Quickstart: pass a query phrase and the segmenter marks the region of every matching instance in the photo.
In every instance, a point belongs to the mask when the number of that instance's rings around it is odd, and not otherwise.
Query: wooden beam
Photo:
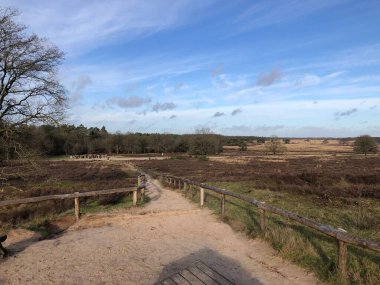
[[[347,271],[347,266],[346,268],[347,260],[347,244],[344,242],[339,240],[338,243],[338,265],[339,275],[341,280],[340,280],[342,284],[347,284],[347,276],[348,278]]]
[[[260,215],[260,227],[263,232],[265,231],[266,227],[266,221],[265,210],[263,209],[259,209]]]
[[[133,192],[133,206],[137,206],[137,190],[136,188]]]
[[[79,221],[80,215],[80,211],[79,196],[79,192],[75,192],[74,194],[75,194],[74,202],[75,208],[75,215],[76,221]]]
[[[222,194],[221,203],[221,218],[224,219],[225,217],[225,205],[226,195],[224,194]]]
[[[72,199],[76,197],[74,193],[73,193],[68,194],[48,195],[44,196],[34,197],[20,199],[0,201],[0,207],[32,203],[45,201],[54,200]],[[133,192],[135,188],[133,187],[129,187],[131,188],[125,188],[111,189],[95,191],[83,192],[78,194],[78,197],[87,197],[110,194],[119,193]]]
[[[203,207],[204,205],[204,196],[205,192],[204,194],[204,188],[200,188],[200,206]]]
[[[380,253],[380,243],[365,239],[352,236],[346,233],[340,231],[329,225],[322,224],[309,218],[304,217],[299,215],[276,207],[268,205],[255,199],[230,191],[198,182],[187,179],[177,177],[173,176],[168,176],[173,178],[178,179],[191,185],[214,191],[214,192],[227,195],[247,202],[258,207],[259,208],[271,213],[273,213],[283,217],[297,222],[311,228],[330,236],[335,238],[340,241],[372,250]]]

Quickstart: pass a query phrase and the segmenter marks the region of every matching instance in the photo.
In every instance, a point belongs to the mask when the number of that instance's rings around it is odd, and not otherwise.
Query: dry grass
[[[35,166],[19,163],[2,168],[2,175],[3,178],[0,190],[0,200],[6,200],[32,197],[55,194],[60,194],[91,191],[134,186],[137,182],[137,175],[133,169],[126,167],[124,163],[120,162],[98,161],[41,161]],[[0,208],[0,230],[7,231],[11,228],[20,226],[34,229],[40,231],[45,232],[54,227],[49,226],[52,221],[60,220],[64,216],[73,214],[73,200],[53,200],[36,203],[12,206]],[[94,211],[107,210],[109,207],[114,208],[120,205],[123,207],[131,204],[131,194],[114,194],[92,198],[81,198],[82,211]]]

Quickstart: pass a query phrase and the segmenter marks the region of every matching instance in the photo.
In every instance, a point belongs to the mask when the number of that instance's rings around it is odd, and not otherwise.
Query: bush
[[[266,149],[268,153],[276,154],[280,154],[285,152],[286,150],[286,148],[283,143],[282,140],[277,137],[273,136],[266,144]]]
[[[367,153],[377,153],[377,143],[375,139],[368,135],[364,135],[357,137],[354,143],[354,152],[357,153],[361,153],[367,155]]]

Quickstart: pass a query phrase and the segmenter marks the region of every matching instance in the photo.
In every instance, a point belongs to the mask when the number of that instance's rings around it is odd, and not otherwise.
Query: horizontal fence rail
[[[94,196],[111,194],[132,192],[137,190],[136,187],[128,187],[130,188],[125,188],[111,189],[95,191],[83,192],[80,193],[78,192],[67,194],[50,195],[35,197],[11,200],[0,201],[0,207],[5,206],[9,206],[14,205],[31,203],[52,200],[57,200],[70,199],[78,197],[89,197]]]
[[[309,218],[304,217],[289,211],[284,210],[267,204],[250,197],[203,183],[171,175],[159,175],[160,177],[164,179],[167,183],[175,188],[181,189],[181,185],[186,188],[191,185],[199,188],[200,192],[200,205],[203,206],[204,202],[204,189],[207,189],[217,193],[221,194],[221,214],[223,218],[225,214],[225,200],[226,196],[233,197],[246,202],[257,207],[260,213],[260,226],[262,230],[265,230],[266,222],[265,212],[269,212],[297,222],[303,225],[318,231],[334,238],[338,241],[338,269],[343,279],[347,278],[346,262],[347,256],[347,244],[358,246],[380,253],[380,244],[376,242],[362,238],[356,237],[348,234],[343,230],[337,229],[329,225],[323,224]]]
[[[101,190],[84,192],[78,192],[65,194],[49,195],[36,197],[32,197],[12,200],[8,200],[0,201],[0,207],[4,207],[25,204],[34,203],[53,200],[74,199],[74,211],[76,220],[79,220],[80,214],[80,209],[79,198],[96,196],[120,193],[133,193],[133,206],[137,206],[138,194],[142,195],[141,196],[141,200],[143,203],[145,195],[146,181],[145,175],[138,175],[138,179],[137,181],[138,185],[134,187],[122,188]]]

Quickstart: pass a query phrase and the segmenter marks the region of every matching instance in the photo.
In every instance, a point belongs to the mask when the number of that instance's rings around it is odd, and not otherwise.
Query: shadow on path
[[[165,280],[168,284],[176,284],[180,278],[179,284],[242,284],[259,285],[263,284],[242,267],[239,262],[227,257],[220,255],[218,252],[206,247],[187,256],[173,262],[164,267],[158,279],[156,284],[161,284],[161,282]]]

